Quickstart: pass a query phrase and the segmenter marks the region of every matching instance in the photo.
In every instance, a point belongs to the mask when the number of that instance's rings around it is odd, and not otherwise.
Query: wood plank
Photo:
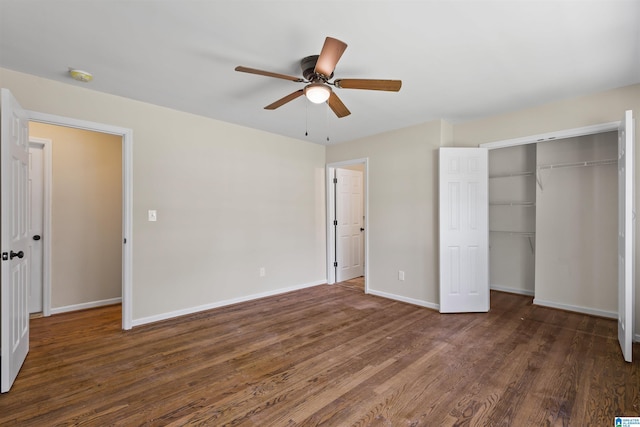
[[[364,294],[362,288],[351,283],[338,286],[324,285],[121,331],[120,305],[31,320],[31,350],[11,392],[0,396],[0,425],[273,425],[611,425],[614,415],[638,416],[640,409],[640,359],[624,363],[617,344],[616,321],[534,306],[530,297],[493,292],[490,313],[442,315],[432,310]]]

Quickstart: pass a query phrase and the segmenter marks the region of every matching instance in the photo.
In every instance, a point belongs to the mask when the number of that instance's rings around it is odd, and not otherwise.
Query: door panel
[[[619,128],[618,161],[618,304],[618,338],[625,361],[632,362],[632,347],[634,312],[634,294],[633,290],[634,276],[634,176],[634,137],[633,133],[634,127],[632,111],[628,110]]]
[[[489,310],[488,239],[488,152],[486,148],[440,148],[440,155],[440,313],[463,312],[485,312]]]
[[[28,298],[29,277],[28,192],[28,123],[26,114],[9,91],[2,88],[0,107],[0,148],[1,152],[0,183],[1,187],[0,194],[2,198],[0,205],[0,227],[2,259],[0,263],[1,324],[0,329],[1,340],[0,377],[0,392],[7,392],[11,387],[25,359],[29,349],[29,321]]]
[[[336,273],[336,281],[340,282],[362,276],[364,272],[363,199],[363,173],[359,171],[337,168],[336,173],[336,217],[337,221],[336,234],[337,241],[336,254],[338,265]]]

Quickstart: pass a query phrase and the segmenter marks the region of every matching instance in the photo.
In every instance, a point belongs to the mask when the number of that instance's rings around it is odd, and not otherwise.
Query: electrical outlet
[[[405,280],[405,272],[401,270],[399,270],[398,273],[398,280],[403,281]]]
[[[265,277],[266,275],[266,271],[265,267],[261,267],[259,270],[259,276],[261,277]]]
[[[149,210],[148,213],[148,221],[155,222],[153,221],[157,221],[157,211],[155,210]]]

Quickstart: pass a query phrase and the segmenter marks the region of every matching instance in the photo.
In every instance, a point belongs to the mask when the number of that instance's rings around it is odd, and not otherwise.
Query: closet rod
[[[534,237],[536,233],[532,232],[518,232],[514,231],[498,230],[490,230],[491,233],[502,233],[514,236],[529,237]]]
[[[603,159],[605,160],[589,161],[566,163],[539,165],[537,170],[543,170],[563,168],[578,167],[595,166],[602,165],[617,164],[618,159]]]
[[[489,205],[494,206],[515,206],[530,207],[534,207],[536,203],[532,202],[512,201],[504,201],[500,202],[490,202]]]
[[[498,174],[489,176],[489,178],[506,178],[524,176],[533,176],[535,172],[515,172],[517,173]]]

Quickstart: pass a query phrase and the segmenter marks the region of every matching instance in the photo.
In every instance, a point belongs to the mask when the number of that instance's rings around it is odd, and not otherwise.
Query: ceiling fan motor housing
[[[325,82],[333,77],[334,73],[332,72],[330,76],[323,76],[319,74],[315,73],[315,69],[316,65],[319,55],[312,55],[306,57],[302,59],[300,65],[301,65],[302,73],[305,79],[311,82],[316,82],[314,81],[320,80]]]

